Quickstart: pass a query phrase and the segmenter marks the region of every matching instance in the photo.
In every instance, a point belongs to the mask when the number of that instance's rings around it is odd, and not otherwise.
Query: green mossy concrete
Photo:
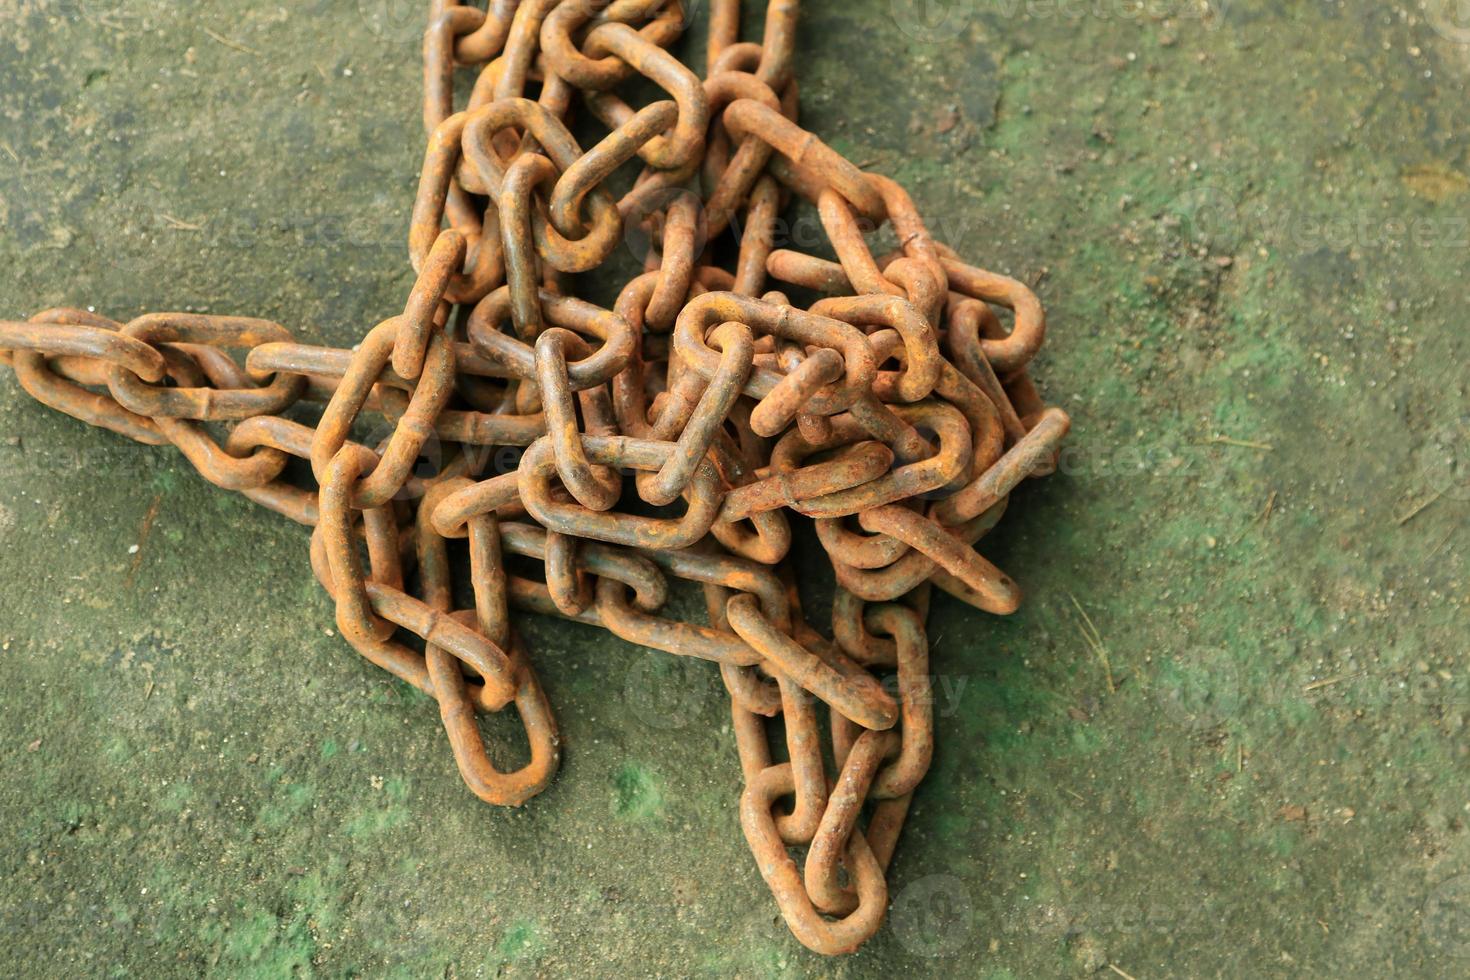
[[[1158,977],[1455,976],[1470,970],[1467,534],[1467,284],[1470,148],[1463,123],[1470,34],[1455,30],[1446,3],[1232,1],[1204,16],[1192,0],[1161,4],[866,0],[811,10],[800,34],[805,120],[850,157],[907,182],[938,235],[977,261],[1039,283],[1053,330],[1035,375],[1077,423],[1062,473],[1024,489],[984,551],[1029,590],[1022,613],[1003,622],[939,600],[931,624],[941,712],[934,770],[917,797],[893,871],[891,924],[856,957],[825,961],[804,951],[780,923],[737,826],[739,775],[719,681],[588,630],[538,619],[523,626],[563,726],[566,764],[554,786],[521,811],[489,809],[461,786],[431,702],[360,661],[332,631],[331,608],[310,577],[301,530],[197,479],[173,452],[137,447],[40,408],[0,377],[0,863],[0,958],[8,975],[800,976]],[[311,341],[348,345],[399,305],[412,279],[403,243],[420,151],[417,3],[13,0],[0,7],[0,316],[86,303],[119,318],[170,307],[269,316]],[[522,751],[511,718],[486,721],[508,765]],[[1078,606],[1094,622],[1107,659],[1085,641]]]

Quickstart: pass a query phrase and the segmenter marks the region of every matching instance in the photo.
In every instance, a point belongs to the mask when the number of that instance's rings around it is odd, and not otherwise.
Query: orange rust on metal
[[[1018,279],[972,264],[930,234],[920,208],[898,182],[855,165],[796,121],[795,0],[769,0],[761,41],[742,40],[739,0],[712,0],[704,77],[668,51],[689,23],[682,0],[491,0],[487,10],[455,0],[430,0],[423,49],[425,152],[406,245],[417,278],[400,311],[363,330],[352,348],[310,346],[273,321],[186,313],[152,314],[125,324],[76,308],[0,322],[0,360],[39,403],[149,445],[174,444],[204,477],[312,529],[308,554],[345,639],[368,660],[435,699],[454,762],[471,791],[490,804],[521,805],[550,784],[562,756],[555,715],[510,610],[562,617],[655,650],[715,663],[727,688],[744,789],[738,816],[761,873],[796,938],[822,954],[851,953],[875,933],[887,912],[886,875],[912,800],[931,764],[936,733],[925,622],[935,587],[993,615],[1016,610],[1021,588],[975,549],[1026,480],[1052,472],[1071,420],[1044,402],[1029,372],[1047,332],[1041,298]],[[807,622],[789,553],[814,537],[837,581],[830,640]],[[476,717],[514,705],[525,728],[530,758],[514,772],[495,766]],[[787,249],[778,213],[794,192],[814,205],[837,262]],[[611,310],[571,294],[569,274],[612,269],[624,244],[642,270],[623,285]],[[684,621],[671,610],[673,582],[703,590],[707,622]],[[607,130],[585,152],[567,126],[573,113]],[[824,295],[805,309],[767,283],[799,285]],[[879,230],[897,238],[897,250],[875,256],[869,243]],[[649,87],[668,96],[634,108]],[[301,403],[326,405],[314,423]]]

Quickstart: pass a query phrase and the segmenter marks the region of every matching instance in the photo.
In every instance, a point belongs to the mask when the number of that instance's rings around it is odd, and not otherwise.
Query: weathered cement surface
[[[864,0],[809,13],[802,34],[805,119],[851,157],[908,182],[939,235],[979,262],[1039,282],[1053,330],[1036,375],[1078,422],[1062,474],[1024,490],[985,552],[1028,588],[1024,611],[1004,623],[940,602],[932,622],[940,712],[937,762],[917,801],[894,868],[892,925],[856,957],[826,962],[804,951],[781,925],[737,828],[738,771],[717,676],[572,626],[526,622],[565,733],[566,763],[554,787],[520,812],[486,808],[461,787],[431,703],[360,661],[331,630],[298,529],[198,480],[175,453],[139,448],[37,407],[0,377],[0,960],[7,975],[608,975],[1107,977],[1458,976],[1470,969],[1467,534],[1470,501],[1466,315],[1470,154],[1464,122],[1470,31],[1456,30],[1447,4],[1303,3],[1233,0],[1205,18],[1190,0],[1159,4]],[[272,317],[311,340],[347,345],[400,304],[410,281],[403,240],[419,154],[417,3],[10,0],[0,8],[0,316],[80,302],[122,319],[147,309],[192,308]],[[1102,650],[1085,642],[1077,606],[1094,622]],[[675,728],[659,728],[650,702],[674,710]]]

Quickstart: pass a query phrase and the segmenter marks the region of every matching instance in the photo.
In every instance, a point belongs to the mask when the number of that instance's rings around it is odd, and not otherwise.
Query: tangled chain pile
[[[910,197],[892,180],[862,171],[796,123],[795,0],[770,0],[762,44],[738,42],[739,0],[711,3],[705,80],[665,50],[685,28],[683,5],[665,0],[492,0],[489,10],[433,0],[424,46],[428,141],[408,247],[418,278],[402,313],[374,326],[351,351],[299,344],[277,323],[234,317],[159,313],[123,324],[73,309],[0,324],[0,354],[28,393],[52,408],[151,445],[174,444],[207,479],[313,528],[310,558],[344,636],[364,657],[437,699],[455,759],[470,789],[491,804],[519,805],[548,785],[560,757],[555,718],[507,612],[511,606],[599,626],[633,643],[717,662],[728,690],[745,786],[739,818],[761,871],[798,940],[824,954],[853,951],[879,928],[888,903],[885,875],[914,790],[928,768],[934,743],[925,621],[932,584],[989,613],[1011,613],[1021,597],[1014,583],[974,550],[1022,479],[1051,471],[1069,418],[1042,404],[1026,370],[1045,333],[1041,304],[1024,284],[967,264],[929,235]],[[795,514],[812,520],[838,580],[833,643],[807,624],[786,562]],[[611,311],[566,293],[562,276],[605,266],[633,228],[647,231],[646,270],[625,284]],[[778,212],[792,191],[814,202],[838,262],[774,247]],[[475,716],[514,704],[526,727],[531,760],[516,772],[499,772],[482,741]],[[700,584],[708,602],[707,626],[661,617],[671,577]],[[608,133],[584,152],[565,122],[575,110],[602,122]],[[634,109],[624,84],[641,77],[672,96]],[[368,412],[383,418],[391,433],[371,446],[350,439]],[[309,461],[318,488],[305,490],[282,477],[291,456]],[[900,250],[875,259],[864,235],[888,224]],[[450,550],[468,546],[469,591],[457,590]],[[497,447],[527,447],[514,472],[493,472]],[[541,579],[508,574],[506,555],[541,562]],[[803,310],[772,282],[827,295]],[[314,426],[282,414],[312,401],[326,404]],[[475,69],[466,109],[455,111],[462,69]],[[830,714],[830,750],[824,750],[816,701]],[[896,671],[896,700],[879,678]],[[243,369],[225,350],[248,350]]]

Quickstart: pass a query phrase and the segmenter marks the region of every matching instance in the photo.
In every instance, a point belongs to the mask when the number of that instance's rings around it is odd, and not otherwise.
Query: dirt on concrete
[[[1458,976],[1470,969],[1470,669],[1466,515],[1470,512],[1470,334],[1466,334],[1470,149],[1463,120],[1470,36],[1451,3],[1087,2],[865,0],[809,7],[800,36],[804,121],[853,159],[908,183],[937,236],[980,263],[1037,284],[1052,330],[1034,375],[1077,422],[1059,474],[1026,487],[983,551],[1028,590],[1021,613],[1001,621],[940,598],[932,617],[938,746],[892,869],[890,925],[854,957],[826,961],[802,949],[782,924],[738,829],[739,770],[718,675],[570,624],[523,621],[564,732],[565,766],[552,788],[519,811],[487,808],[462,787],[431,701],[360,660],[337,635],[297,527],[200,481],[174,452],[139,447],[41,408],[0,376],[0,928],[7,975],[820,976],[1136,977]],[[0,317],[88,304],[116,318],[166,308],[275,318],[309,341],[347,346],[396,308],[411,283],[404,236],[423,143],[418,113],[420,7],[364,0],[239,5],[215,0],[10,0],[0,8]],[[510,762],[521,749],[509,717],[486,721]]]

